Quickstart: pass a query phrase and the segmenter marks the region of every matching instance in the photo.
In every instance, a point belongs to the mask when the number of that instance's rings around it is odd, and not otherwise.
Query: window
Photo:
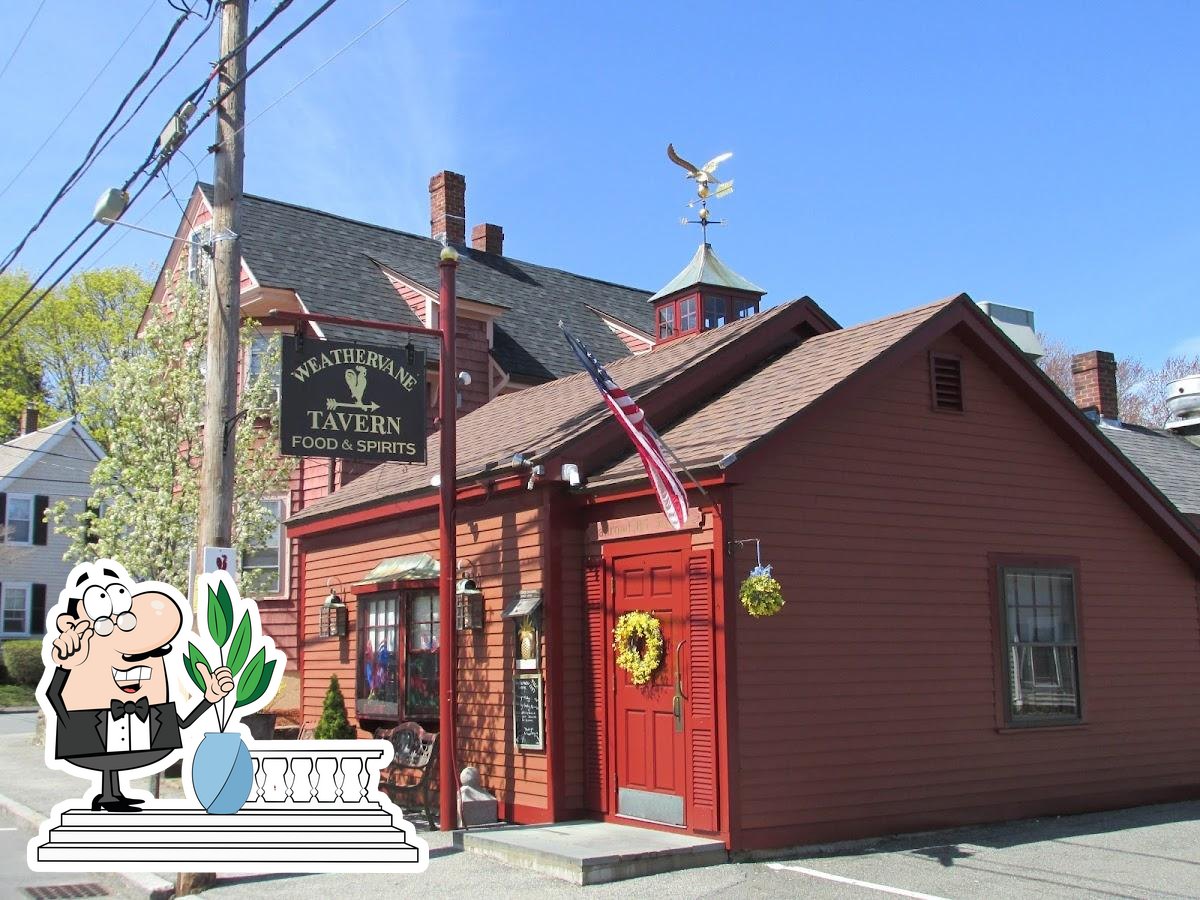
[[[265,332],[258,332],[253,337],[249,348],[247,365],[246,388],[251,387],[263,372],[265,363],[271,352],[273,335]],[[277,365],[267,374],[274,386],[279,387],[280,373]]]
[[[384,593],[360,598],[359,603],[360,635],[357,692],[357,710],[361,717],[395,719],[436,719],[438,715],[438,651],[440,643],[440,625],[437,593],[433,591],[420,590]]]
[[[7,634],[26,634],[30,632],[30,624],[32,616],[32,584],[4,584],[2,594],[2,622],[0,622],[0,633]]]
[[[751,299],[739,299],[735,301],[735,318],[740,319],[747,318],[757,312],[758,301]]]
[[[1080,716],[1080,697],[1078,681],[1078,640],[1073,569],[1002,567],[998,571],[1004,622],[1007,692],[1007,718],[1012,723],[1033,723],[1044,721],[1078,720]]]
[[[438,651],[440,640],[439,606],[437,594],[427,592],[412,595],[408,603],[406,629],[407,634],[405,672],[405,714],[407,718],[424,717],[438,717]]]
[[[211,225],[206,224],[192,231],[189,237],[189,241],[187,257],[187,273],[188,281],[199,288],[203,288],[208,284],[210,268],[209,269],[212,234]]]
[[[679,330],[681,334],[696,330],[697,318],[696,300],[693,296],[679,301]]]
[[[243,581],[248,591],[263,596],[276,596],[282,594],[281,573],[282,541],[280,523],[283,517],[283,500],[267,500],[262,502],[273,519],[274,527],[262,546],[249,549],[243,553],[242,566]]]
[[[359,604],[360,632],[361,636],[359,648],[360,663],[357,684],[358,713],[366,717],[399,718],[398,664],[397,657],[399,630],[399,594],[391,593],[360,599]]]
[[[13,544],[32,544],[34,527],[34,502],[32,496],[24,495],[8,494],[5,512],[5,518],[4,541]]]
[[[674,304],[669,304],[658,308],[658,338],[663,339],[672,337],[675,333],[675,313]]]
[[[720,327],[726,323],[728,316],[728,302],[726,297],[704,297],[704,331]]]

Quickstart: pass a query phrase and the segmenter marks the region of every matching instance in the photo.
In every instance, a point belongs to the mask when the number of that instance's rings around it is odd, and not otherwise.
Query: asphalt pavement
[[[567,895],[662,900],[720,895],[733,897],[876,898],[898,896],[928,900],[1035,898],[1200,898],[1200,801],[1077,816],[1025,821],[875,841],[823,852],[799,852],[773,859],[732,863],[583,888],[455,849],[448,833],[425,833],[433,859],[423,875],[294,875],[222,878],[206,895],[223,900],[238,898],[285,898],[330,900],[420,892],[431,896],[549,898]],[[148,897],[115,875],[33,874],[25,866],[25,844],[34,831],[14,810],[38,819],[60,800],[84,793],[84,781],[45,768],[41,748],[33,743],[34,714],[0,714],[0,827],[17,830],[0,832],[0,897],[27,897],[25,886],[98,883],[113,897]],[[179,793],[178,782],[166,781],[164,793]]]

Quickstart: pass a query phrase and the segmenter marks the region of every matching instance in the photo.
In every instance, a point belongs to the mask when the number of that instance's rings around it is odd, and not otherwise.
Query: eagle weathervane
[[[732,157],[732,152],[724,152],[714,157],[702,166],[697,166],[683,158],[674,150],[673,143],[668,143],[667,155],[670,160],[685,170],[687,179],[695,180],[698,200],[689,201],[688,206],[693,207],[699,204],[698,220],[681,219],[681,224],[700,224],[706,244],[707,242],[707,227],[711,224],[725,224],[724,220],[710,221],[707,205],[709,199],[723,198],[733,192],[733,179],[720,183],[716,178],[716,170],[719,165]]]

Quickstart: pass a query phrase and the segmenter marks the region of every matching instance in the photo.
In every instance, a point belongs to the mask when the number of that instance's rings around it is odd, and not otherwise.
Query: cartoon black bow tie
[[[126,715],[135,715],[144,722],[148,717],[149,705],[147,698],[142,696],[137,702],[129,701],[123,702],[113,699],[110,704],[110,713],[114,720],[118,720]]]

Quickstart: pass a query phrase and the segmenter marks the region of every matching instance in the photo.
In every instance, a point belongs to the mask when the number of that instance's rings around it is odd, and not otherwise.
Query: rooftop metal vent
[[[977,304],[992,320],[1018,347],[1032,361],[1036,362],[1046,352],[1036,334],[1033,311],[1004,305],[988,301],[982,301]]]
[[[1166,403],[1171,417],[1164,427],[1185,434],[1200,433],[1200,374],[1194,374],[1168,383]]]

